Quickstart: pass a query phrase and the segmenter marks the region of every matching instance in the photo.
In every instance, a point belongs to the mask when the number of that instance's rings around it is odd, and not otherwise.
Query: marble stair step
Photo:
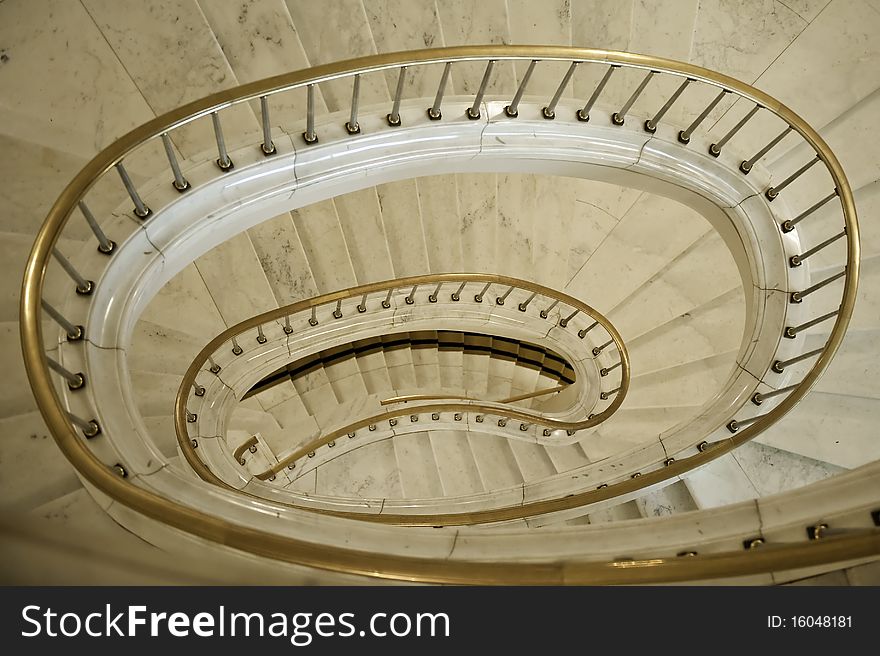
[[[789,451],[769,446],[757,440],[753,440],[735,449],[732,454],[752,483],[760,496],[767,496],[819,481],[843,472],[844,468]]]
[[[248,235],[279,307],[291,304],[318,295],[318,289],[291,214],[287,212],[249,229]]]
[[[736,351],[729,351],[696,361],[633,377],[627,398],[631,406],[691,405],[699,405],[716,393],[722,384],[727,380],[735,366]]]
[[[397,463],[399,470],[403,496],[407,498],[436,498],[444,496],[444,492],[430,438],[428,432],[421,432],[395,436],[392,440]]]
[[[335,392],[323,367],[319,367],[313,370],[292,379],[293,384],[309,414],[313,416],[320,412],[330,412],[338,405],[340,401]]]
[[[40,413],[36,410],[0,419],[0,433],[4,437],[0,442],[0,510],[26,512],[40,505],[72,492],[82,486],[73,467],[58,448]]]
[[[141,319],[163,327],[167,327],[192,336],[206,343],[225,330],[227,326],[220,314],[200,272],[195,264],[190,264],[165,284],[144,310]]]
[[[150,372],[143,372],[133,371],[131,375],[133,393],[138,409],[143,416],[173,415],[175,399],[182,380],[182,375]]]
[[[734,289],[710,302],[681,315],[627,343],[630,356],[632,373],[634,377],[697,361],[737,349],[742,341],[745,316],[745,305],[741,289]]]
[[[462,219],[461,228],[462,265],[464,271],[481,272],[495,272],[497,268],[496,238],[498,215],[498,200],[497,195],[498,175],[481,175],[455,174],[458,189],[459,207]]]
[[[446,389],[458,389],[460,394],[466,394],[466,390],[464,378],[464,359],[471,356],[465,356],[463,349],[458,348],[454,349],[441,348],[437,350],[438,363],[439,367],[440,386]]]
[[[512,395],[511,390],[513,374],[516,368],[514,360],[493,356],[489,360],[489,364],[487,386],[486,392],[489,398],[498,399],[508,398]]]
[[[830,364],[813,388],[815,392],[871,398],[880,401],[880,361],[876,358],[880,329],[860,331],[856,330],[848,330],[841,345]],[[808,335],[803,347],[807,352],[823,346],[827,340],[827,335]]]
[[[227,426],[227,430],[235,430],[246,431],[252,434],[259,432],[281,429],[276,419],[270,413],[260,410],[256,410],[240,406],[238,406],[231,413]]]
[[[291,212],[291,216],[318,292],[323,294],[357,285],[357,280],[335,205],[332,200],[312,204]]]
[[[761,433],[754,439],[761,444],[783,450],[840,468],[854,468],[880,457],[880,446],[876,437],[875,419],[880,408],[880,403],[877,399],[820,392],[811,392],[782,420]]]
[[[467,431],[429,431],[430,439],[443,489],[445,496],[457,496],[484,492],[484,487],[474,457],[470,444]]]
[[[418,389],[422,390],[422,393],[429,394],[444,387],[441,375],[441,355],[438,348],[434,346],[410,348],[410,351]],[[436,339],[436,331],[425,331],[425,337],[432,336]],[[413,336],[417,338],[421,335],[417,334]]]
[[[644,408],[621,408],[610,418],[591,431],[585,431],[584,436],[579,439],[579,444],[590,461],[597,461],[656,440],[662,432],[695,415],[701,406],[687,406],[682,408],[668,407]]]
[[[590,523],[595,524],[636,519],[642,518],[642,513],[636,500],[632,500],[627,502],[596,511],[591,512],[588,516]]]
[[[170,458],[178,455],[178,442],[173,419],[170,413],[154,416],[147,416],[143,417],[144,424],[148,431],[150,438],[155,445],[166,458]]]
[[[359,498],[403,498],[401,475],[391,440],[383,440],[342,454],[326,462],[316,469],[316,490],[318,494],[361,497]]]
[[[515,459],[523,480],[527,483],[542,479],[557,473],[554,463],[542,445],[515,440],[511,440],[509,446]]]
[[[129,369],[132,371],[175,374],[182,376],[195,357],[212,337],[206,336],[199,338],[169,327],[160,326],[149,321],[141,320],[136,325],[132,336],[131,343],[126,352]]]
[[[277,301],[249,236],[245,231],[233,237],[215,247],[197,259],[195,265],[224,322],[230,326],[278,307]]]
[[[696,505],[700,509],[713,508],[760,497],[756,488],[739,462],[731,452],[714,460],[697,470],[681,477]]]
[[[562,473],[567,472],[590,463],[590,460],[577,442],[567,445],[553,446],[545,445],[544,447],[557,472]]]
[[[336,397],[341,401],[353,400],[367,396],[367,389],[362,374],[353,357],[327,364],[323,367],[331,387]]]
[[[655,275],[680,253],[686,250],[706,233],[709,227],[705,219],[693,210],[669,199],[652,195],[643,195],[614,227],[564,290],[601,310],[615,306]]]
[[[425,242],[418,191],[414,178],[381,184],[375,187],[380,207],[389,257],[394,273],[394,277],[404,277],[429,273],[428,250]]]
[[[418,386],[412,353],[410,348],[394,348],[390,349],[384,349],[383,352],[387,367],[388,375],[395,390],[413,389]]]
[[[4,374],[2,387],[3,393],[0,399],[0,420],[36,410],[36,402],[31,391],[21,354],[19,323],[15,321],[0,322],[0,363],[3,367]]]
[[[522,484],[524,480],[511,447],[511,441],[502,436],[469,431],[469,440],[472,453],[485,490],[495,490]]]
[[[358,285],[391,279],[395,277],[385,233],[381,210],[377,193],[374,187],[367,188],[338,196],[333,199],[342,232]]]
[[[386,398],[394,395],[394,388],[387,363],[383,351],[380,349],[375,351],[363,354],[356,358],[356,362],[364,382],[368,394]]]
[[[416,184],[422,222],[422,232],[426,246],[430,273],[438,273],[462,271],[462,220],[459,205],[456,177],[453,173],[416,178]]]
[[[628,344],[646,333],[695,310],[734,289],[742,287],[739,273],[726,245],[718,233],[712,230],[667,263],[665,267],[637,289],[609,312],[608,316]]]

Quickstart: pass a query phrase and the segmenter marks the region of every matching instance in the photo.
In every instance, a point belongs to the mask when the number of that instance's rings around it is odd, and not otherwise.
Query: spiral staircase
[[[877,231],[872,218],[880,189],[880,157],[870,127],[880,113],[880,9],[870,2],[636,3],[281,2],[53,3],[5,1],[0,6],[3,165],[6,371],[1,456],[5,579],[19,581],[367,583],[386,580],[439,583],[876,582],[880,539],[876,282]]]

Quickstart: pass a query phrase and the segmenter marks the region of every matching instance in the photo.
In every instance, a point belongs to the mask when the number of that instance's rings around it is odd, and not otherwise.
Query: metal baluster
[[[288,315],[289,316],[285,316],[285,321],[283,326],[283,330],[285,334],[289,335],[293,333],[293,329],[290,322],[290,316]]]
[[[794,255],[789,258],[790,266],[795,267],[800,266],[804,261],[817,252],[818,252],[847,234],[845,228],[844,230],[802,254]]]
[[[542,109],[542,114],[545,119],[555,119],[555,108],[558,103],[565,88],[573,75],[576,68],[580,62],[574,60],[570,65],[551,100],[550,104]]]
[[[599,324],[599,321],[594,321],[592,324],[585,328],[578,331],[578,337],[583,339],[589,331]]]
[[[742,173],[747,174],[751,171],[755,163],[765,155],[788,135],[793,129],[790,125],[781,133],[757,153],[749,160],[742,162],[739,167]]]
[[[68,388],[71,390],[78,390],[85,386],[85,378],[83,373],[74,373],[65,368],[59,363],[50,357],[47,357],[47,361],[50,368],[67,380]]]
[[[793,219],[784,221],[781,225],[782,232],[791,232],[797,224],[802,220],[823,206],[838,195],[838,191],[835,187],[835,191],[812,206]]]
[[[78,205],[89,226],[99,243],[97,250],[103,254],[109,255],[115,249],[116,245],[112,240],[108,239],[89,209],[83,201],[79,201]]]
[[[516,118],[518,115],[518,107],[527,84],[538,61],[532,59],[515,94],[509,105],[505,106],[504,110],[506,115],[511,118]]]
[[[451,296],[451,300],[455,302],[459,301],[460,299],[460,295],[466,283],[462,282],[456,292],[454,292]]]
[[[709,152],[712,156],[717,157],[719,156],[724,145],[742,128],[761,107],[760,105],[756,105],[746,114],[744,118],[739,121],[728,133],[717,142],[710,145]]]
[[[496,304],[499,305],[504,305],[504,303],[507,298],[514,288],[514,286],[511,286],[502,296],[498,297],[496,297]]]
[[[94,288],[94,281],[86,280],[60,252],[57,248],[53,248],[52,254],[68,275],[76,284],[76,293],[80,295],[90,295]]]
[[[178,192],[183,192],[190,188],[190,185],[183,175],[174,151],[169,135],[166,133],[162,133],[161,137],[167,158],[174,177],[172,184]]]
[[[350,134],[357,134],[362,132],[357,119],[359,98],[360,82],[360,74],[356,74],[353,79],[352,95],[350,116],[348,121],[345,124],[346,131]]]
[[[559,326],[563,328],[567,327],[568,323],[580,312],[576,308],[568,317],[562,318],[559,322]]]
[[[481,303],[486,292],[490,287],[492,283],[490,282],[485,285],[481,292],[475,295],[474,299],[477,303]]]
[[[260,96],[262,128],[263,132],[263,142],[261,145],[261,149],[264,155],[269,156],[277,153],[276,148],[271,138],[270,117],[269,113],[268,100],[267,96]]]
[[[606,400],[611,396],[617,393],[621,388],[619,387],[614,389],[606,392],[601,392],[600,395],[600,399],[602,400]]]
[[[653,118],[645,121],[644,128],[649,133],[655,133],[659,122],[692,81],[695,81],[691,78],[686,78],[678,88],[656,114]]]
[[[384,309],[386,309],[390,308],[390,300],[392,296],[393,289],[389,289],[387,293],[386,297],[382,302],[381,304]]]
[[[466,110],[466,115],[469,119],[474,120],[480,119],[481,115],[479,107],[488,84],[495,61],[493,60],[489,60],[482,78],[481,83],[474,100],[473,105]]]
[[[336,306],[335,310],[332,312],[332,316],[337,319],[339,319],[343,317],[343,315],[341,311],[341,305],[342,301],[343,300],[339,299]]]
[[[649,71],[645,77],[624,105],[619,111],[614,113],[611,118],[613,125],[622,126],[625,121],[625,116],[638,97],[647,85],[654,73],[654,71]]]
[[[409,295],[405,298],[405,304],[410,305],[414,304],[414,299],[415,293],[418,287],[418,285],[414,285]]]
[[[386,117],[388,124],[393,127],[400,126],[401,122],[399,111],[405,80],[407,70],[407,66],[401,66],[394,99],[391,112]]]
[[[597,357],[604,349],[613,343],[613,339],[609,339],[608,341],[603,344],[592,349],[592,354]]]
[[[429,303],[436,303],[438,298],[438,294],[441,288],[443,283],[438,283],[433,293],[428,296]]]
[[[224,138],[218,112],[215,111],[211,113],[211,117],[217,145],[219,157],[216,161],[217,166],[223,171],[227,171],[233,169],[234,165],[227,152]]]
[[[684,130],[679,132],[678,141],[684,144],[688,144],[691,136],[696,129],[708,115],[717,105],[729,91],[724,88],[694,121]]]
[[[264,344],[267,342],[267,338],[264,333],[262,325],[257,326],[258,335],[256,341],[260,344]]]
[[[318,142],[318,137],[315,130],[315,93],[314,84],[309,84],[307,87],[307,121],[306,130],[303,134],[304,141],[308,144],[314,144]]]
[[[791,293],[790,298],[790,303],[798,303],[802,302],[803,298],[842,277],[846,275],[846,267],[844,270],[802,291],[796,291]]]
[[[604,377],[608,375],[611,371],[622,365],[622,361],[618,361],[618,362],[610,367],[604,367],[600,369],[600,376]]]
[[[204,396],[206,392],[205,387],[201,386],[195,381],[193,381],[193,386],[194,394],[199,397]]]
[[[234,355],[238,356],[242,354],[244,349],[239,345],[235,336],[234,335],[231,339],[233,346],[232,351]]]
[[[447,62],[444,67],[435,97],[432,107],[428,108],[427,113],[430,120],[439,120],[442,118],[441,105],[451,68],[451,62]]]
[[[797,383],[772,391],[763,393],[757,392],[754,394],[751,400],[756,405],[761,405],[764,400],[786,393],[798,387],[801,383]]]
[[[785,328],[783,335],[787,338],[792,339],[796,337],[798,333],[808,329],[833,317],[837,316],[840,310],[838,309],[797,326],[790,326]]]
[[[210,372],[216,375],[221,371],[221,367],[213,360],[212,356],[208,356],[209,368]]]
[[[144,203],[137,192],[122,162],[118,162],[115,166],[125,188],[135,206],[134,213],[138,218],[145,219],[151,214],[151,211]]]
[[[771,201],[775,199],[783,189],[818,162],[822,159],[817,154],[816,157],[792,174],[777,186],[768,188],[765,193],[766,198]]]
[[[731,420],[727,425],[728,430],[732,433],[736,433],[740,428],[745,428],[761,419],[763,417],[761,415],[750,418],[741,420]]]
[[[822,347],[787,360],[782,361],[777,359],[772,366],[772,370],[777,373],[782,373],[786,367],[817,355],[824,351],[824,346]]]
[[[41,299],[41,306],[59,326],[63,328],[66,332],[68,341],[80,341],[84,336],[84,327],[81,325],[75,325],[70,322],[45,300]]]
[[[362,297],[361,303],[357,305],[357,311],[360,313],[365,313],[366,311],[366,303],[368,295],[368,294],[365,293]]]
[[[518,304],[519,311],[524,312],[526,311],[528,306],[532,300],[537,296],[537,292],[533,292],[525,301]]]
[[[311,311],[311,316],[308,321],[308,322],[310,326],[314,326],[318,325],[318,320],[316,316],[316,306],[312,306]]]
[[[554,302],[546,309],[540,311],[539,316],[544,319],[548,319],[549,312],[553,310],[559,302],[558,298],[557,300],[552,301]]]
[[[82,430],[85,437],[88,438],[92,438],[100,434],[101,432],[100,426],[96,420],[89,420],[87,421],[72,413],[68,412],[67,415],[69,419],[74,425]]]
[[[589,113],[603,90],[607,84],[613,72],[618,66],[612,65],[606,72],[591,96],[588,100],[584,107],[576,112],[577,119],[583,122],[588,122],[590,119]]]
[[[188,409],[185,409],[186,422],[191,423],[195,423],[197,420],[197,414],[189,412]]]

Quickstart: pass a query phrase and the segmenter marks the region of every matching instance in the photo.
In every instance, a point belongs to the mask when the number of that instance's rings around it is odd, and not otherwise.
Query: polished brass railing
[[[24,362],[37,405],[62,452],[88,482],[120,504],[183,531],[259,555],[307,565],[375,576],[430,582],[537,583],[579,583],[644,582],[728,576],[804,566],[876,554],[880,548],[877,535],[844,537],[757,551],[678,560],[618,561],[603,564],[561,563],[556,564],[449,562],[377,555],[346,549],[335,549],[240,526],[157,495],[126,480],[124,464],[100,462],[84,439],[102,434],[97,419],[68,414],[54,386],[43,341],[42,310],[60,326],[69,341],[83,340],[87,329],[72,322],[43,298],[43,286],[55,246],[77,206],[97,239],[99,252],[113,256],[117,244],[99,226],[86,203],[87,192],[107,173],[115,170],[132,201],[136,218],[147,219],[153,215],[126,171],[123,160],[147,143],[162,141],[173,177],[174,188],[184,194],[191,187],[175,157],[168,135],[191,122],[210,119],[217,139],[218,170],[228,171],[233,166],[222,136],[221,112],[234,105],[259,99],[263,129],[262,153],[269,157],[277,151],[269,129],[269,101],[276,94],[307,90],[305,144],[318,143],[313,96],[319,83],[398,70],[400,79],[387,121],[390,130],[402,124],[400,110],[405,70],[420,66],[443,65],[443,75],[428,117],[442,121],[442,102],[451,67],[460,62],[486,62],[483,80],[467,116],[480,118],[481,102],[496,61],[528,61],[530,75],[542,61],[568,62],[569,70],[540,116],[549,120],[556,116],[558,100],[577,64],[604,68],[605,75],[576,118],[587,122],[611,74],[618,68],[641,69],[647,75],[624,106],[611,116],[612,125],[621,125],[636,98],[655,75],[680,79],[681,87],[643,128],[649,133],[689,84],[702,84],[717,89],[719,95],[677,137],[684,148],[722,94],[731,94],[755,105],[731,131],[708,148],[716,157],[758,111],[770,112],[786,124],[784,132],[739,166],[744,175],[788,134],[797,134],[815,155],[813,159],[780,184],[765,190],[767,200],[774,200],[783,189],[810,167],[822,163],[832,179],[835,192],[798,216],[781,222],[782,232],[793,230],[822,204],[836,198],[842,211],[842,223],[828,239],[790,259],[793,268],[837,239],[846,239],[846,260],[839,275],[843,279],[841,301],[824,347],[775,363],[771,370],[781,372],[794,363],[816,358],[799,383],[787,386],[784,398],[769,411],[746,422],[731,420],[733,436],[639,478],[553,502],[553,509],[597,501],[656,483],[713,459],[747,441],[783,417],[806,394],[830,362],[841,343],[855,304],[859,265],[858,226],[852,192],[838,160],[816,131],[786,106],[760,90],[721,74],[693,65],[650,56],[585,48],[498,45],[457,47],[378,55],[324,65],[227,89],[164,114],[123,136],[96,156],[71,181],[53,205],[36,238],[26,266],[21,294],[20,325]],[[88,295],[96,286],[59,259],[80,294]],[[519,103],[529,79],[526,75],[504,112],[511,121],[520,115]],[[348,120],[350,134],[359,132],[355,102]],[[792,303],[829,281],[792,293]],[[57,372],[68,381],[87,382],[76,372]]]
[[[488,305],[489,311],[504,304],[504,299],[515,289],[529,297],[531,304],[519,303],[516,311],[526,316],[532,306],[531,318],[548,330],[554,326],[562,330],[568,329],[581,340],[598,332],[603,340],[609,340],[618,353],[619,379],[597,392],[602,401],[612,399],[607,406],[579,421],[565,421],[501,401],[492,403],[446,396],[441,403],[402,406],[377,415],[366,417],[331,431],[301,447],[255,478],[262,480],[270,480],[279,472],[324,446],[332,446],[336,439],[382,422],[390,422],[401,416],[423,413],[439,417],[443,413],[452,413],[460,422],[465,412],[475,416],[478,423],[488,416],[498,417],[498,426],[506,426],[508,420],[518,421],[520,431],[531,425],[543,427],[543,436],[549,438],[553,431],[564,431],[569,435],[598,425],[612,416],[624,401],[631,379],[628,354],[621,336],[610,322],[596,310],[578,299],[535,283],[506,276],[474,273],[422,275],[363,285],[304,300],[260,314],[227,329],[210,341],[194,359],[182,379],[175,402],[175,426],[180,449],[194,470],[205,480],[220,485],[224,484],[199,458],[188,427],[198,422],[198,414],[190,411],[187,404],[205,401],[204,386],[197,381],[198,374],[220,375],[217,353],[229,348],[236,357],[244,355],[243,343],[259,348],[268,341],[264,332],[278,320],[284,320],[278,336],[293,334],[293,323],[317,327],[324,321],[337,322],[343,319],[342,301],[352,299],[360,299],[354,316],[363,316],[368,310],[391,311],[395,292],[403,299],[404,307],[414,308],[421,303],[429,307],[438,302],[438,294],[445,285],[449,290],[449,303],[453,306],[461,301],[462,292],[466,285],[475,285],[474,303],[469,307]],[[597,379],[606,380],[607,369],[597,367]],[[557,308],[558,316],[551,316],[543,309],[551,305]],[[504,291],[504,296],[493,297],[490,292],[493,287]],[[245,335],[252,335],[259,330],[256,340],[245,340]],[[417,295],[419,287],[433,292]],[[599,356],[594,346],[592,356]]]

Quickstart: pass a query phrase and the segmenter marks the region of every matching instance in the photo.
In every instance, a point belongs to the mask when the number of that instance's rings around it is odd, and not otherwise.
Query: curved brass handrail
[[[479,401],[479,399],[462,395],[438,394],[412,394],[387,398],[380,401],[380,405],[384,406],[399,403],[408,403],[414,401],[430,400],[453,399]],[[569,385],[559,385],[552,388],[541,389],[531,392],[518,395],[495,401],[483,401],[491,403],[507,404],[560,392],[567,388]]]
[[[196,378],[219,348],[230,340],[267,323],[319,307],[326,307],[343,300],[367,297],[372,294],[412,288],[422,285],[430,286],[442,283],[486,283],[523,290],[560,302],[584,314],[608,333],[617,349],[621,365],[620,383],[612,401],[606,408],[582,421],[565,421],[497,402],[492,405],[480,401],[460,402],[448,401],[441,403],[397,408],[378,415],[364,418],[328,433],[288,455],[268,470],[255,476],[260,480],[268,480],[290,464],[306,456],[317,448],[326,445],[349,433],[376,423],[419,412],[478,412],[545,426],[549,430],[578,431],[594,427],[611,417],[624,401],[630,384],[630,369],[629,356],[621,336],[607,318],[590,306],[571,296],[539,284],[507,276],[476,273],[453,273],[415,276],[367,284],[310,298],[257,315],[230,327],[213,338],[196,356],[182,378],[175,400],[175,427],[179,446],[187,461],[203,480],[227,487],[198,457],[187,428],[191,423],[187,403],[196,386]]]
[[[56,242],[76,205],[100,177],[140,145],[178,127],[231,106],[261,97],[334,79],[408,66],[494,60],[545,60],[590,62],[656,71],[696,80],[734,93],[775,114],[806,141],[830,172],[843,213],[847,242],[844,288],[841,306],[823,351],[798,386],[769,412],[737,434],[692,457],[674,462],[665,472],[652,472],[614,487],[637,489],[684,471],[726,453],[755,436],[785,415],[810,390],[841,344],[855,304],[859,266],[859,231],[852,191],[840,163],[819,134],[790,109],[766,93],[734,78],[694,65],[652,56],[613,51],[557,46],[490,46],[465,46],[369,56],[315,67],[227,89],[170,111],[127,133],[95,156],[66,187],[50,209],[27,260],[20,299],[20,327],[24,364],[39,410],[63,454],[92,486],[130,509],[182,531],[250,553],[304,565],[370,576],[428,582],[469,583],[638,583],[722,577],[800,567],[872,555],[880,552],[880,536],[843,537],[783,548],[676,560],[663,558],[635,563],[618,561],[598,564],[563,563],[555,564],[461,562],[376,555],[351,549],[332,548],[240,526],[159,496],[118,476],[122,471],[100,462],[79,436],[52,383],[43,346],[41,299],[47,268]],[[612,496],[608,488],[589,493],[597,500]]]

